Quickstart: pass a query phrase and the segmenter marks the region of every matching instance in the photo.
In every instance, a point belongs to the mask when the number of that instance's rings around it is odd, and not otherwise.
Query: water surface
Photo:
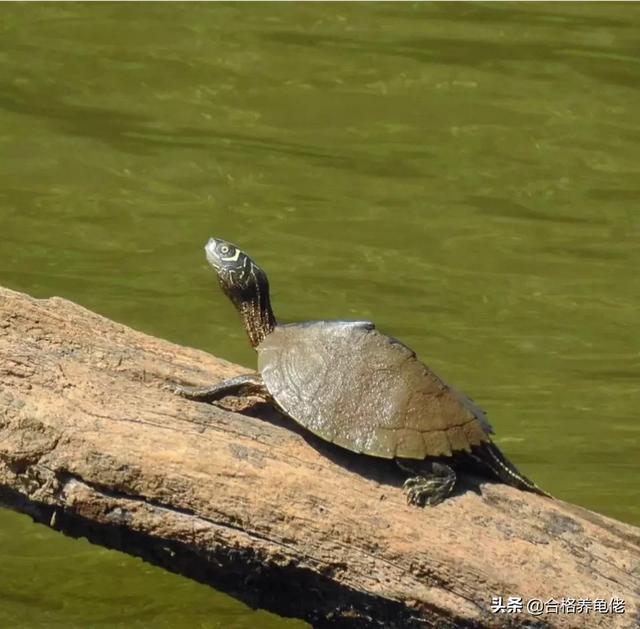
[[[38,296],[61,295],[133,327],[249,365],[256,361],[234,312],[217,288],[203,260],[202,245],[213,233],[242,245],[269,271],[276,315],[283,321],[329,318],[370,319],[414,348],[437,372],[488,409],[501,448],[530,476],[556,496],[640,525],[638,395],[639,378],[640,158],[640,6],[633,4],[70,4],[2,5],[0,72],[0,284]],[[63,537],[13,513],[0,510],[0,625],[27,627],[279,627],[304,625],[251,611],[226,596],[126,556]]]

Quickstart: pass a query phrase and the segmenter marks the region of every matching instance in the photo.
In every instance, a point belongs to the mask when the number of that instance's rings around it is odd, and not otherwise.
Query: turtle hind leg
[[[403,490],[406,494],[408,503],[414,505],[423,507],[428,505],[433,506],[438,504],[451,494],[456,482],[456,473],[450,466],[437,462],[430,463],[430,473],[424,473],[410,477],[403,483]],[[398,465],[403,469],[408,469],[398,462]]]
[[[517,469],[514,464],[509,461],[493,442],[489,441],[476,448],[473,448],[471,456],[486,469],[490,470],[496,479],[506,484],[517,488],[521,490],[532,492],[550,498],[554,498],[550,494],[544,491]]]
[[[174,385],[171,387],[174,392],[182,397],[195,401],[206,402],[212,402],[220,399],[228,395],[244,396],[253,395],[260,395],[268,398],[268,393],[259,374],[245,374],[219,383],[208,387],[193,387],[178,385]]]

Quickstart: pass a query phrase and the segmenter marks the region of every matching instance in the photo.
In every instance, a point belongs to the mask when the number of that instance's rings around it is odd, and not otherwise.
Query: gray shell
[[[483,412],[469,400],[444,383],[416,358],[415,353],[400,342],[377,331],[371,322],[318,321],[276,327],[258,347],[258,368],[269,392],[284,413],[319,437],[350,450],[380,457],[422,459],[428,456],[448,456],[457,451],[469,451],[470,447],[486,442],[492,430]]]

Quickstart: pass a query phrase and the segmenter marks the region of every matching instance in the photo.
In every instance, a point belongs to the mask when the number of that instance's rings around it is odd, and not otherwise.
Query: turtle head
[[[256,347],[273,329],[276,323],[270,304],[269,285],[266,274],[247,254],[231,243],[221,239],[210,238],[205,247],[207,261],[216,273],[222,290],[232,302],[242,317],[252,346]]]

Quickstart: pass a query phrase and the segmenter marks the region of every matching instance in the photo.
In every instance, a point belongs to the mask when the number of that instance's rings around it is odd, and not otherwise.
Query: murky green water
[[[638,394],[640,375],[639,307],[640,229],[640,7],[635,4],[501,4],[497,5],[323,4],[2,5],[0,13],[0,283],[39,296],[61,295],[145,331],[250,365],[255,362],[234,312],[216,288],[203,260],[202,245],[211,233],[242,244],[270,273],[276,314],[284,321],[324,318],[370,318],[415,348],[433,368],[488,408],[502,448],[527,473],[556,496],[640,525]],[[16,627],[278,627],[302,625],[255,613],[222,595],[123,555],[64,538],[11,512],[0,510],[0,625]]]

